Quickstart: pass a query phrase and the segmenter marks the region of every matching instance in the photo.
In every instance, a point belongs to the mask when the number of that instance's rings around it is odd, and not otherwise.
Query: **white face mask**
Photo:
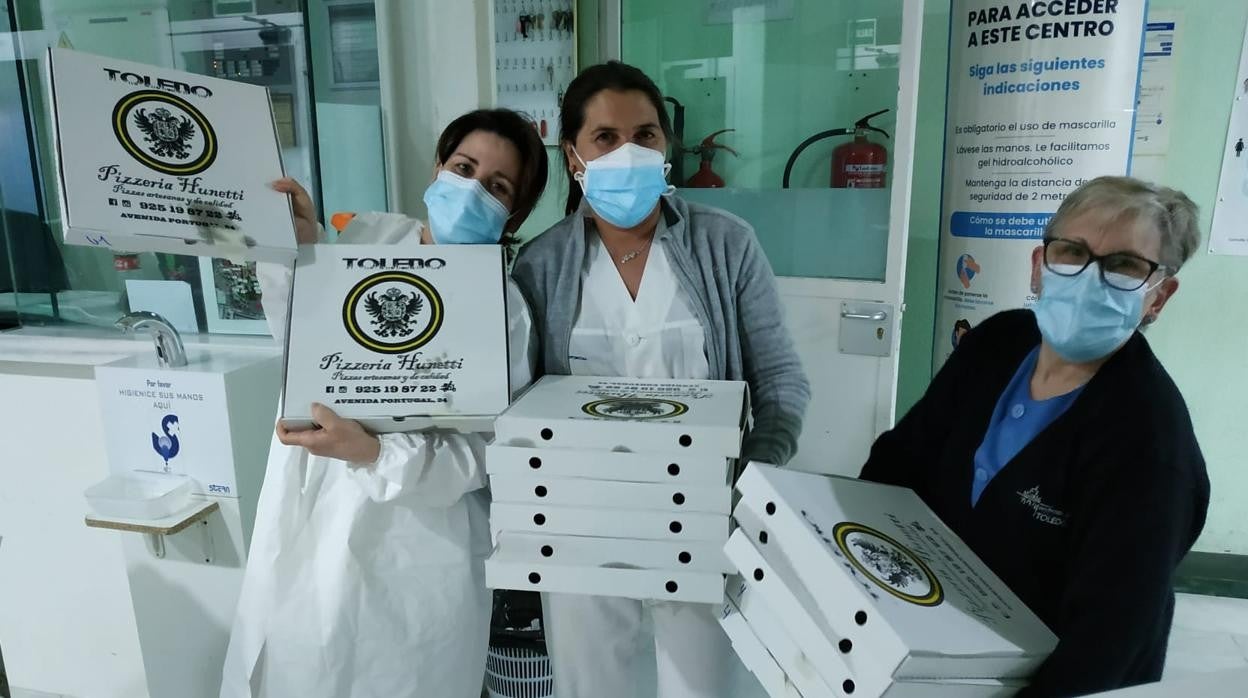
[[[1055,272],[1046,266],[1042,271],[1043,289],[1033,310],[1042,336],[1054,351],[1068,361],[1083,363],[1099,359],[1114,351],[1128,340],[1140,325],[1145,297],[1162,282],[1128,291],[1115,288],[1102,281],[1098,262],[1093,262],[1081,271],[1079,265],[1059,264]],[[1122,286],[1129,286],[1136,281],[1126,275],[1106,273],[1106,277]]]
[[[587,170],[602,168],[625,168],[655,166],[662,166],[665,178],[672,165],[665,162],[665,158],[662,152],[648,148],[629,142],[587,163],[573,147],[573,153]],[[580,177],[586,173],[578,173]]]
[[[639,225],[653,211],[661,195],[673,193],[674,187],[667,184],[666,178],[671,166],[661,152],[630,143],[588,162],[584,161],[573,147],[573,153],[585,167],[585,171],[576,173],[573,178],[581,185],[588,203],[596,213],[611,224],[627,229]]]

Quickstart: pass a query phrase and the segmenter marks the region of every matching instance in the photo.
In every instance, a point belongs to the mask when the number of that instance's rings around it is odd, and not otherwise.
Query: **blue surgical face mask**
[[[674,190],[665,180],[670,167],[660,152],[631,143],[626,144],[596,159],[585,162],[573,148],[573,152],[585,167],[585,171],[576,173],[574,177],[580,185],[591,208],[602,218],[613,225],[626,229],[636,227],[653,211],[661,196]]]
[[[495,244],[499,242],[508,214],[507,207],[486,191],[479,181],[461,176],[443,169],[426,191],[423,198],[428,210],[429,223],[434,240],[437,244]]]
[[[1144,298],[1154,286],[1125,291],[1111,287],[1102,281],[1097,263],[1093,263],[1073,277],[1055,273],[1046,267],[1042,271],[1042,289],[1034,310],[1042,337],[1060,357],[1072,362],[1089,362],[1106,356],[1126,342],[1140,324]],[[1065,270],[1075,271],[1077,266],[1057,265]],[[1133,280],[1123,277],[1124,286]]]

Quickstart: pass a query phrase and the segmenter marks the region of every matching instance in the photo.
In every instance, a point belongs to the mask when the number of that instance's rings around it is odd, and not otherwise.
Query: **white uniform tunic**
[[[631,298],[609,253],[596,235],[589,242],[588,262],[583,270],[581,303],[571,337],[569,361],[573,374],[646,378],[706,379],[710,374],[705,349],[705,332],[694,314],[688,295],[679,285],[664,248],[665,243],[658,241],[651,247],[636,299]]]
[[[437,432],[382,434],[380,456],[374,464],[357,464],[311,455],[305,450],[273,440],[240,600],[224,668],[222,696],[396,698],[477,698],[483,681],[492,597],[484,585],[483,562],[490,549],[483,451],[487,436]],[[345,230],[340,242],[419,244],[420,221],[384,214],[362,214]],[[532,365],[527,346],[532,322],[522,296],[508,281],[512,393],[530,383]],[[279,265],[260,265],[264,307],[279,343],[284,335],[286,302],[290,289],[290,269]]]
[[[547,641],[555,672],[555,698],[729,698],[754,682],[743,670],[715,616],[718,608],[713,605],[665,602],[641,602],[630,599],[567,594],[543,594]],[[614,262],[597,235],[590,233],[588,260],[582,272],[581,302],[570,343],[570,364],[574,374],[644,378],[706,379],[709,374],[704,331],[692,311],[690,298],[679,284],[661,239],[652,244],[635,302],[630,296]],[[647,681],[651,671],[655,672],[657,685]]]

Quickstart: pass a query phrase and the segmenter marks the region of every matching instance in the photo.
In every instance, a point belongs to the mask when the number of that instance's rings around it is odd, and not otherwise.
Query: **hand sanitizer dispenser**
[[[89,526],[126,531],[121,536],[149,695],[185,698],[216,698],[220,689],[221,668],[237,603],[276,416],[281,375],[280,354],[276,347],[265,349],[184,348],[175,330],[157,316],[131,314],[118,323],[125,329],[152,331],[156,351],[97,367],[96,374],[111,477],[87,493],[94,512],[86,518]]]
[[[187,477],[191,493],[217,497],[238,497],[241,483],[254,484],[251,499],[257,495],[262,473],[250,472],[262,468],[269,443],[279,386],[280,366],[275,353],[215,350],[188,357],[175,329],[153,313],[132,313],[117,323],[128,330],[152,330],[157,355],[133,356],[96,368],[96,382],[99,389],[110,469],[115,474],[145,473]],[[248,464],[247,472],[239,472],[239,464]]]

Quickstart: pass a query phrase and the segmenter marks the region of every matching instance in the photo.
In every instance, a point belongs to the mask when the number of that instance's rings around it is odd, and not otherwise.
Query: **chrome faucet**
[[[172,368],[183,367],[188,364],[183,344],[178,331],[166,320],[158,314],[146,311],[137,311],[124,315],[114,325],[126,333],[147,329],[151,331],[159,364],[163,368]]]

